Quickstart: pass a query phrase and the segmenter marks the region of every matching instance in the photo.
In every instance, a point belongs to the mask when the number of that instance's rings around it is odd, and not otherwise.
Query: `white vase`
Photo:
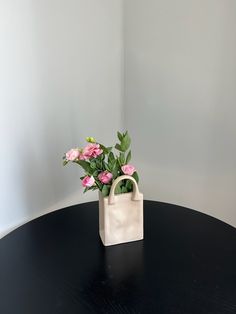
[[[136,181],[132,176],[124,175],[117,178],[112,184],[109,196],[103,197],[101,192],[99,192],[99,233],[103,244],[106,246],[124,243],[143,239],[143,194],[139,192],[139,189]],[[127,179],[133,181],[133,192],[128,193],[124,193],[116,195],[114,194],[116,185],[122,180]]]

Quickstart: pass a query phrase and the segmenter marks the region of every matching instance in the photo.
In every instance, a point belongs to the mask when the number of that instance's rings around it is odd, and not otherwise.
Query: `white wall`
[[[123,114],[121,109],[123,88],[123,81],[122,0],[111,0],[1,0],[0,5],[0,147],[1,160],[0,167],[0,185],[1,189],[0,212],[0,235],[22,223],[45,212],[75,203],[93,199],[98,196],[91,192],[83,196],[79,178],[81,174],[78,166],[62,168],[61,157],[66,150],[77,145],[84,145],[84,136],[95,136],[109,144],[113,141],[115,132],[121,128]]]
[[[146,198],[180,204],[208,213],[236,226],[236,169],[235,114],[236,88],[236,2],[232,0],[178,0],[128,0],[124,2],[125,20],[123,25],[122,0],[1,0],[0,5],[0,186],[0,236],[20,224],[46,212],[76,203],[96,199],[96,193],[82,194],[79,177],[82,171],[73,166],[65,168],[61,167],[61,155],[73,145],[82,145],[84,137],[88,135],[96,136],[109,144],[114,141],[115,131],[122,128],[125,113],[125,123],[133,138],[133,152],[134,162],[140,170],[142,187]],[[125,46],[125,58],[123,63],[123,34]],[[125,98],[122,90],[125,85]]]
[[[141,171],[142,185],[146,198],[184,205],[209,214],[236,226],[236,61],[236,0],[177,0],[126,0],[125,5],[125,89],[126,123],[134,140],[133,143],[135,160]]]

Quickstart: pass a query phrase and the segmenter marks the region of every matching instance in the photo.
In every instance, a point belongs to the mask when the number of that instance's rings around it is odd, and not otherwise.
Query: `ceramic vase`
[[[111,187],[109,196],[103,197],[101,192],[99,192],[99,232],[103,245],[107,246],[129,242],[143,239],[143,194],[139,192],[138,185],[136,181],[133,177],[127,175],[123,175],[115,179]],[[117,185],[120,181],[126,179],[131,180],[133,184],[133,191],[129,193],[115,194],[115,189]]]

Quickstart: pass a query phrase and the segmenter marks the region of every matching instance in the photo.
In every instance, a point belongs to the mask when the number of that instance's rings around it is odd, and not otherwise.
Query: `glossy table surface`
[[[214,218],[186,208],[157,202],[145,201],[144,208],[145,240],[104,248],[98,236],[98,202],[86,203],[60,210],[41,217],[24,225],[0,240],[0,314],[63,314],[98,313],[194,313],[199,314],[210,313],[215,314],[236,313],[236,229]]]

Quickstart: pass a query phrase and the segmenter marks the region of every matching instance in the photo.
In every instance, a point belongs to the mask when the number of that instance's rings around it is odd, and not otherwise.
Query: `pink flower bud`
[[[95,181],[95,180],[93,176],[89,177],[91,176],[87,176],[82,179],[82,183],[83,187],[90,187],[94,185]]]
[[[132,176],[135,171],[136,171],[135,167],[129,164],[122,166],[121,168],[124,174]]]
[[[70,149],[66,154],[66,160],[70,161],[74,161],[74,160],[79,158],[80,153],[78,149],[74,148],[72,149]]]
[[[112,173],[111,173],[107,171],[105,171],[101,172],[98,176],[98,180],[99,179],[101,183],[106,184],[107,184],[111,181],[113,176]]]
[[[99,144],[97,144],[91,143],[87,145],[83,150],[82,154],[85,160],[86,159],[95,158],[101,154],[102,154],[103,150],[101,149]]]

